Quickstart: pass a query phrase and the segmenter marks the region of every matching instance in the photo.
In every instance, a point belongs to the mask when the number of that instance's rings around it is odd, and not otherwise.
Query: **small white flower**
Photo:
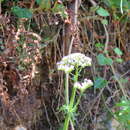
[[[57,63],[58,67],[58,71],[59,70],[65,71],[65,73],[69,73],[74,70],[74,66],[70,65],[60,64],[62,63]]]
[[[81,84],[79,82],[75,82],[74,85],[75,88],[80,89],[82,88]]]
[[[61,61],[57,63],[58,69],[58,70],[62,70],[66,72],[70,72],[75,69],[73,68],[75,67],[79,67],[79,66],[83,68],[87,66],[91,66],[91,60],[92,62],[91,58],[88,57],[83,54],[79,53],[73,53],[67,56],[64,56]]]
[[[86,91],[85,90],[93,85],[93,82],[91,80],[85,79],[84,78],[84,82],[80,83],[78,82],[74,83],[74,87],[78,89],[82,92]]]
[[[84,79],[84,82],[82,84],[83,88],[85,88],[85,89],[90,87],[93,86],[93,82],[92,81],[88,79]]]

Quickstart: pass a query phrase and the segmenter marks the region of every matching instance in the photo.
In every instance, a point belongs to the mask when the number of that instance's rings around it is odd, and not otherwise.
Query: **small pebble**
[[[27,128],[21,125],[17,126],[13,129],[16,130],[27,130]]]

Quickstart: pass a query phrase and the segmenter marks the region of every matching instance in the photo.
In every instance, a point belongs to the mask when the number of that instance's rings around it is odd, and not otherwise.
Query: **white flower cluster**
[[[80,83],[81,82],[76,82],[74,85],[74,87],[78,89],[82,92],[86,91],[85,90],[93,85],[93,82],[91,80],[85,79],[84,78],[84,82]]]
[[[73,53],[67,56],[64,56],[61,61],[57,63],[58,69],[58,70],[62,70],[66,72],[66,73],[70,73],[73,69],[74,71],[74,67],[78,67],[79,66],[83,68],[87,66],[91,66],[91,58],[88,57],[83,54],[79,53]]]

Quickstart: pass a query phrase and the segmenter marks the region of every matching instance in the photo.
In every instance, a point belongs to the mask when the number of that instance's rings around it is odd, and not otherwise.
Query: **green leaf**
[[[0,40],[0,45],[4,44],[4,42]]]
[[[120,82],[123,84],[128,83],[129,79],[127,78],[120,78]]]
[[[101,16],[106,17],[110,15],[108,11],[101,7],[96,10],[97,14]]]
[[[101,66],[106,65],[112,65],[113,64],[113,60],[110,58],[105,57],[103,54],[99,54],[97,57],[97,62],[98,60],[99,65],[103,65]]]
[[[41,0],[35,0],[37,4],[40,4],[41,2]]]
[[[94,6],[90,7],[90,12],[94,12],[100,7],[98,6]]]
[[[103,0],[104,3],[111,8],[113,7],[116,8],[120,8],[120,1],[122,0]]]
[[[94,81],[94,88],[103,88],[108,84],[107,80],[103,79],[105,78],[100,77],[96,77]]]
[[[4,1],[5,0],[0,0],[0,3]]]
[[[124,99],[122,99],[121,102],[116,104],[116,106],[118,106],[122,107],[123,105],[123,107],[128,106],[130,107],[130,100]]]
[[[57,12],[64,10],[64,6],[61,4],[56,3],[54,7],[53,6],[52,11],[56,13]]]
[[[51,9],[53,13],[58,13],[64,18],[66,18],[68,15],[65,9],[65,6],[62,4],[56,3],[52,9]]]
[[[123,97],[121,101],[115,105],[120,108],[116,110],[118,111],[115,112],[115,115],[118,120],[122,125],[122,128],[127,128],[125,129],[129,128],[127,129],[129,130],[130,126],[130,100],[127,99]]]
[[[51,0],[42,0],[40,3],[40,8],[46,10],[52,9],[51,8]]]
[[[118,48],[115,48],[114,51],[118,56],[120,56],[124,53]]]
[[[117,58],[114,60],[118,63],[122,63],[123,61],[123,59],[121,58]]]
[[[105,45],[101,43],[97,43],[96,42],[95,47],[99,48],[103,48],[104,46]]]
[[[96,43],[95,46],[99,51],[103,51],[104,49],[104,44],[100,43]]]
[[[25,8],[21,8],[17,6],[14,6],[11,10],[17,17],[22,18],[32,18],[32,14],[33,15],[31,11],[29,9]]]

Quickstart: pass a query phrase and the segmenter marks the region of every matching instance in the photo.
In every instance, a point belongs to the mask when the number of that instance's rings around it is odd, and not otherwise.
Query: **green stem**
[[[81,98],[83,94],[82,92],[81,94],[80,94],[75,106],[76,107],[79,105]]]
[[[65,81],[66,79],[65,84],[65,97],[66,105],[69,106],[69,75],[70,74],[66,73],[66,77]],[[70,117],[68,112],[65,119],[64,127],[63,130],[68,130]]]
[[[65,97],[66,103],[68,106],[69,102],[69,74],[66,74],[66,78],[65,87]]]
[[[71,111],[72,108],[73,110],[74,103],[76,92],[76,88],[73,87],[72,94],[71,93],[70,103],[69,100],[69,74],[66,74],[66,78],[65,91],[66,104],[69,108],[70,110],[67,111]],[[71,113],[68,112],[66,116],[63,130],[68,130],[69,124],[71,117]],[[76,71],[74,77],[74,82],[77,82],[78,80],[78,70],[79,72],[78,67],[76,67]]]
[[[64,127],[63,130],[68,130],[70,118],[69,114],[68,114],[65,119]]]
[[[123,0],[121,0],[120,3],[120,8],[122,15],[123,13]]]
[[[73,87],[72,93],[70,101],[70,109],[73,108],[75,98],[76,92],[76,88]]]
[[[73,108],[75,98],[76,92],[77,89],[74,87],[73,88],[70,101],[70,109]],[[79,70],[78,72],[78,67],[76,67],[76,71],[74,77],[74,83],[78,81],[78,74]]]
[[[115,70],[112,64],[111,67],[113,73],[115,77],[115,79],[119,85],[120,88],[122,92],[124,97],[125,97],[126,100],[128,96],[127,95],[124,90],[124,88],[119,78],[117,78]]]

